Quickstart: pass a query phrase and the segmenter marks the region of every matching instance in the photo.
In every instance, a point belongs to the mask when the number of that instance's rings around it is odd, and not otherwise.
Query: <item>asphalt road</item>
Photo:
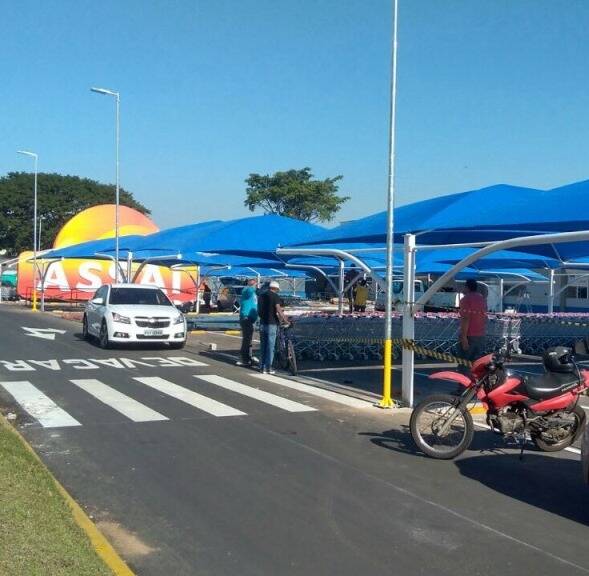
[[[408,413],[400,411],[382,411],[367,404],[347,405],[343,396],[322,397],[286,379],[267,380],[206,353],[207,335],[194,336],[186,350],[136,349],[103,350],[81,340],[79,325],[47,315],[35,314],[4,304],[0,308],[0,409],[16,415],[16,423],[51,470],[101,527],[138,575],[336,575],[461,575],[580,574],[589,573],[589,489],[581,483],[578,455],[569,452],[552,455],[529,451],[523,461],[489,432],[478,431],[471,450],[454,462],[437,462],[415,453],[407,431]],[[39,332],[40,338],[24,328],[66,331],[57,333]]]

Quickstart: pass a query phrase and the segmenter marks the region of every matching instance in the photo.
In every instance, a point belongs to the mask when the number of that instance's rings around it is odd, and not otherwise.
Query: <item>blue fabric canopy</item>
[[[180,254],[188,258],[197,252],[205,253],[226,254],[278,260],[274,251],[279,247],[298,242],[302,242],[321,231],[321,227],[313,224],[277,215],[263,215],[222,222],[214,222],[170,229],[144,237],[144,241],[134,248],[134,258],[139,258],[146,251],[155,249]]]
[[[104,257],[97,254],[107,254],[114,253],[115,249],[115,238],[107,238],[78,244],[59,249],[51,250],[42,254],[39,258],[46,259],[60,258],[69,259],[103,259]],[[119,253],[121,258],[127,258],[127,253],[133,250],[136,245],[144,239],[144,236],[134,235],[124,236],[119,238]]]
[[[422,244],[446,244],[504,240],[521,236],[589,229],[589,181],[584,181],[546,191],[501,184],[476,190],[425,200],[395,209],[395,242],[400,243],[406,233],[418,234],[418,242]],[[304,242],[304,245],[334,243],[340,244],[366,242],[382,245],[386,242],[386,212],[381,212],[326,231]],[[557,252],[550,246],[525,247],[518,250],[556,258],[560,255],[567,258],[589,254],[589,243],[573,243],[569,245],[557,245]]]

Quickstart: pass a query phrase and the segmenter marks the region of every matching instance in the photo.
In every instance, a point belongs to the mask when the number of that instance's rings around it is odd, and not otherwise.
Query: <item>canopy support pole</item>
[[[197,266],[196,280],[195,284],[196,288],[196,290],[195,313],[198,314],[200,313],[200,297],[199,299],[200,289],[201,279],[200,268],[201,267]]]
[[[369,275],[377,279],[382,286],[386,286],[386,280],[376,270],[365,263],[362,259],[347,251],[338,249],[333,249],[319,248],[315,249],[305,248],[279,248],[275,251],[278,256],[282,255],[293,256],[330,256],[340,260],[349,260],[355,264]],[[299,267],[303,268],[305,265],[289,265],[293,268]],[[289,267],[288,262],[285,266]]]
[[[338,296],[338,314],[343,316],[344,306],[345,274],[345,263],[343,260],[339,260],[339,273]]]
[[[132,269],[133,257],[132,252],[129,251],[127,254],[127,269],[125,277],[125,281],[128,282],[132,276]]]
[[[549,283],[548,298],[547,309],[549,314],[553,314],[554,310],[554,269],[549,269]]]
[[[504,311],[503,297],[504,287],[504,280],[501,276],[499,279],[498,286],[498,292],[499,290],[498,299],[499,313],[503,313]]]
[[[46,278],[50,268],[53,263],[60,260],[49,260],[45,269],[45,262],[42,262],[41,281],[41,309],[40,307],[41,312],[45,312],[45,286]]]
[[[285,264],[286,268],[298,269],[305,270],[312,270],[316,272],[325,278],[330,286],[331,286],[335,294],[337,292],[337,287],[336,285],[329,276],[329,275],[324,272],[320,267],[309,265],[297,265]]]
[[[402,328],[403,332],[403,339],[414,340],[415,336],[414,302],[415,298],[416,257],[415,240],[415,235],[407,234],[404,239],[405,250],[404,265],[404,279],[403,283],[404,289],[403,320]],[[402,348],[402,399],[406,406],[413,407],[414,397],[414,350]]]

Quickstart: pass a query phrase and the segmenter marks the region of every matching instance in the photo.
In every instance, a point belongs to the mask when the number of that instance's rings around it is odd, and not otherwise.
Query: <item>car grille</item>
[[[135,322],[138,327],[147,328],[165,328],[169,327],[170,323],[170,319],[163,317],[136,317]]]
[[[138,334],[137,333],[136,338],[140,340],[165,340],[169,338],[169,335],[165,334],[161,335],[146,335]]]

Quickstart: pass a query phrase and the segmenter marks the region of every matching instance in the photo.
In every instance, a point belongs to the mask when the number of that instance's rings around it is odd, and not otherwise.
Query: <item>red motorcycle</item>
[[[465,387],[461,395],[440,394],[427,397],[413,410],[410,423],[411,434],[417,447],[427,455],[437,459],[453,459],[467,449],[472,441],[474,430],[473,420],[467,406],[478,399],[486,409],[487,423],[492,431],[517,444],[523,450],[526,442],[529,438],[540,450],[549,452],[562,450],[574,442],[582,434],[586,417],[585,412],[578,404],[579,396],[589,388],[589,370],[579,369],[570,348],[560,346],[547,349],[543,355],[545,373],[540,375],[523,375],[509,369],[505,366],[510,354],[509,346],[504,352],[484,356],[473,363],[470,375],[449,371],[434,373],[429,378],[454,381]]]

